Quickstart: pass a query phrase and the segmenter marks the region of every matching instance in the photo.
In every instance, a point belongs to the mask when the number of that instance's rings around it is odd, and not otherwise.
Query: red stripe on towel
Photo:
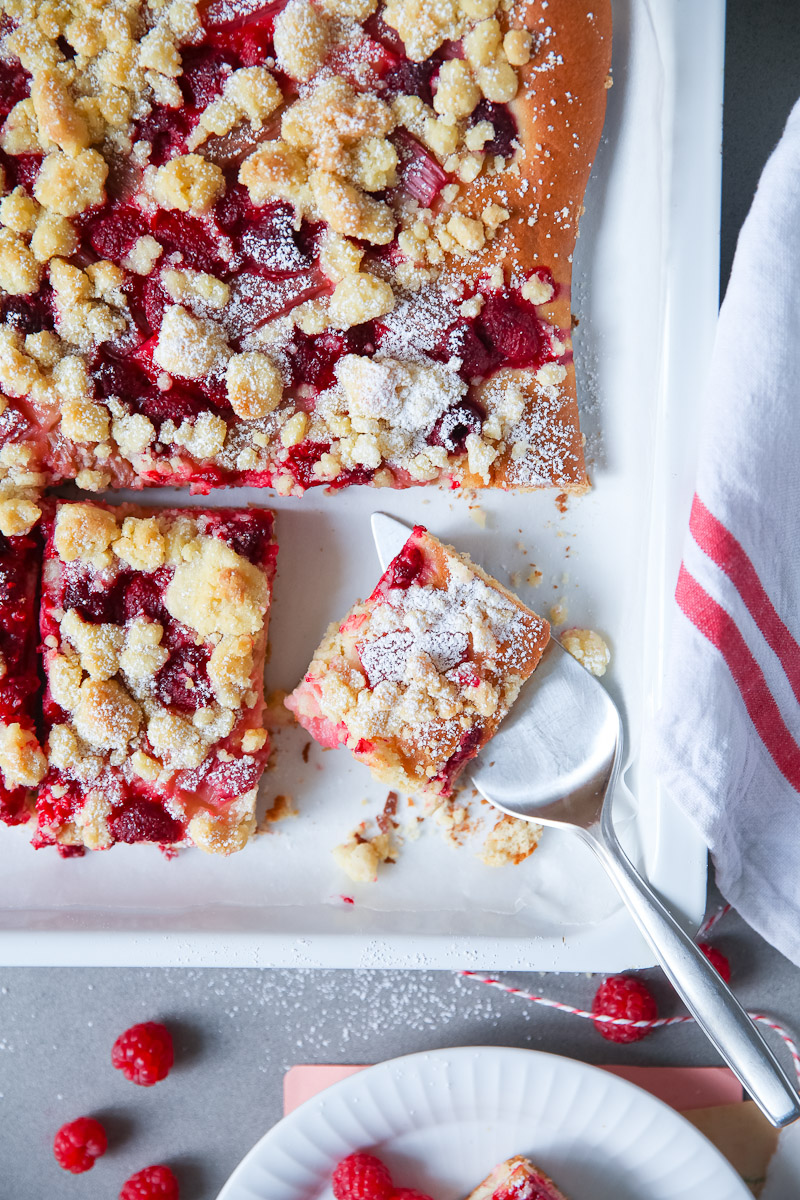
[[[800,748],[794,740],[767,685],[764,675],[732,618],[702,587],[682,564],[676,591],[676,600],[682,611],[703,636],[721,653],[739,690],[751,721],[778,769],[796,791],[800,791]]]
[[[724,572],[737,589],[741,598],[768,644],[778,658],[795,695],[800,702],[800,647],[776,611],[749,557],[741,544],[695,494],[690,517],[690,531],[700,549]]]

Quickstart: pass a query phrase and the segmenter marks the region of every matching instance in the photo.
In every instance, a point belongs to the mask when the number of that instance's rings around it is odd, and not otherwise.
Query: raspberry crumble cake
[[[519,1156],[515,1156],[498,1165],[490,1174],[470,1195],[466,1200],[568,1200],[550,1178],[526,1158]]]
[[[111,486],[190,485],[199,492],[223,484],[271,485],[286,495],[317,484],[402,486],[439,480],[474,487],[581,489],[586,485],[571,348],[570,277],[582,197],[603,121],[611,45],[609,0],[335,0],[58,0],[4,0],[0,28],[0,439],[33,473],[95,491]]]
[[[272,513],[266,510],[195,509],[148,512],[129,506],[61,502],[49,520],[44,562],[40,621],[47,685],[44,700],[48,769],[37,799],[34,844],[102,850],[117,842],[189,843],[223,855],[242,848],[254,830],[256,791],[270,747],[262,724],[264,655],[275,555]]]
[[[40,689],[36,663],[37,627],[37,598],[42,552],[40,532],[37,523],[40,509],[31,502],[0,501],[0,819],[10,825],[27,823],[33,808],[33,790],[45,774],[46,763],[36,735],[35,718]]]
[[[449,796],[457,775],[490,739],[538,663],[549,638],[549,625],[471,561],[417,526],[366,602],[355,605],[342,623],[331,625],[304,678],[285,703],[314,738],[327,749],[345,744],[379,779],[405,792]]]

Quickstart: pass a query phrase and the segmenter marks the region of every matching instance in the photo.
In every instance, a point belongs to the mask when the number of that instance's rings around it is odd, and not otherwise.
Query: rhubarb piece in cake
[[[44,776],[46,764],[36,733],[35,718],[40,688],[36,664],[37,626],[37,595],[42,553],[42,541],[39,527],[40,509],[31,499],[6,495],[0,502],[0,820],[10,825],[27,823],[33,810],[32,791]]]
[[[59,503],[50,524],[43,571],[41,630],[47,687],[43,706],[47,730],[48,772],[38,797],[36,843],[102,849],[119,842],[189,843],[213,852],[228,853],[242,848],[253,831],[256,791],[270,747],[262,724],[264,659],[275,554],[272,513],[262,509],[167,510],[154,512],[90,503]]]
[[[548,1176],[526,1158],[519,1156],[515,1156],[498,1165],[470,1195],[466,1200],[567,1200],[564,1194]]]
[[[0,444],[20,445],[52,482],[74,478],[85,489],[190,483],[197,491],[232,482],[273,486],[283,493],[361,483],[398,487],[438,481],[475,487],[582,489],[586,484],[572,360],[571,264],[585,187],[603,123],[611,47],[611,0],[326,0],[160,1],[9,0],[0,30]]]
[[[299,721],[325,748],[346,745],[378,778],[406,792],[448,796],[459,773],[492,736],[538,662],[550,636],[548,623],[525,607],[515,596],[473,563],[417,526],[366,602],[355,605],[342,623],[331,625],[303,680],[285,702]]]

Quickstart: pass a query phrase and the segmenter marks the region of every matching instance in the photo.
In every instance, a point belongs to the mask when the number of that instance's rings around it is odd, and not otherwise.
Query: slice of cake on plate
[[[114,0],[96,8],[80,0],[8,0],[0,32],[0,390],[0,443],[20,445],[52,483],[73,478],[85,489],[187,483],[197,490],[233,483],[272,485],[282,493],[362,483],[400,487],[440,480],[472,487],[583,489],[586,485],[572,354],[571,269],[585,187],[604,119],[611,48],[610,0],[385,0],[296,0],[262,3]]]
[[[496,1166],[489,1175],[469,1196],[466,1200],[568,1200],[548,1176],[526,1158],[519,1156],[515,1156]]]
[[[405,792],[448,796],[460,771],[488,742],[536,666],[549,638],[549,625],[471,561],[417,526],[366,602],[357,604],[340,624],[331,625],[301,683],[285,701],[298,720],[324,747],[346,746],[383,781]]]
[[[35,722],[40,690],[36,659],[36,649],[38,638],[37,601],[42,552],[39,506],[26,498],[8,496],[0,502],[0,820],[11,825],[24,824],[30,819],[33,809],[33,791],[45,774],[46,764],[37,736]]]
[[[219,509],[143,511],[134,507],[62,502],[50,520],[43,572],[41,630],[47,686],[44,703],[49,769],[38,796],[35,844],[104,849],[117,842],[152,842],[167,846],[185,843],[225,855],[241,848],[253,832],[256,791],[270,748],[262,723],[264,655],[276,551],[271,511]]]

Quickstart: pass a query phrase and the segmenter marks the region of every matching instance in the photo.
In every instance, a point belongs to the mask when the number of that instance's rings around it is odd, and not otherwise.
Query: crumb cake
[[[584,190],[603,122],[611,45],[611,0],[272,0],[4,0],[0,22],[0,447],[12,446],[31,474],[97,491],[113,486],[188,485],[200,492],[222,484],[271,485],[285,495],[319,484],[397,486],[444,480],[452,486],[581,489],[586,482],[575,395],[570,306],[571,264]]]
[[[103,849],[117,842],[152,842],[167,846],[184,843],[224,854],[240,849],[254,831],[256,790],[270,747],[263,725],[263,669],[275,555],[272,514],[267,510],[198,509],[146,511],[130,506],[61,502],[47,523],[40,620],[46,682],[44,701],[47,772],[37,797],[35,845],[57,843],[62,850]]]
[[[536,666],[549,638],[549,625],[471,561],[417,526],[366,602],[357,604],[342,622],[331,625],[304,678],[285,703],[314,738],[327,749],[344,744],[383,781],[405,792],[449,796],[457,775],[491,737]]]
[[[35,719],[41,693],[35,656],[38,638],[37,617],[37,597],[42,554],[42,542],[38,526],[39,508],[30,501],[14,502],[3,500],[0,504],[0,820],[10,825],[23,824],[29,820],[33,806],[33,791],[45,774],[46,764],[38,739]]]
[[[489,1175],[470,1195],[466,1200],[568,1200],[548,1176],[526,1158],[519,1156],[515,1156],[498,1165]]]

